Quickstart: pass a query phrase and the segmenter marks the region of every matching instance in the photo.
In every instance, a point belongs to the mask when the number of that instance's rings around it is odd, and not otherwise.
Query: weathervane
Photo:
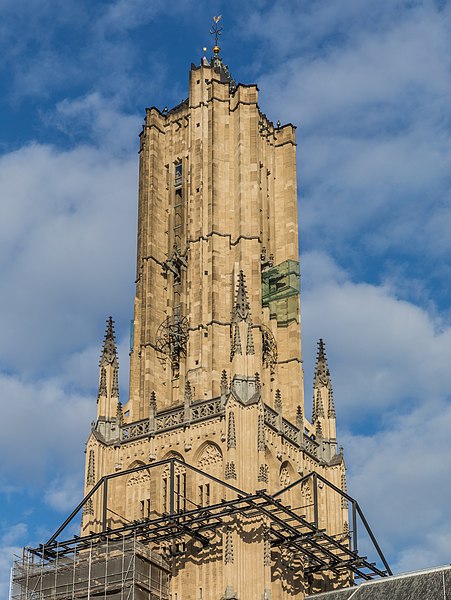
[[[220,16],[214,16],[213,19],[213,23],[210,32],[211,35],[214,35],[215,39],[215,46],[213,47],[213,51],[215,55],[219,55],[220,49],[218,45],[218,39],[221,34],[223,27],[219,25],[218,24],[222,17],[222,15],[218,15]]]

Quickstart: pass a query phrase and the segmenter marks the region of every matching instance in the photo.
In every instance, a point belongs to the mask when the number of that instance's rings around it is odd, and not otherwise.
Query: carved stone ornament
[[[233,536],[232,526],[227,526],[226,529],[225,539],[225,543],[224,560],[225,564],[229,564],[234,562]]]
[[[89,452],[88,467],[87,472],[86,485],[94,485],[95,483],[95,463],[94,450],[90,448]]]
[[[186,357],[186,353],[189,333],[189,324],[186,317],[181,317],[177,315],[173,315],[166,318],[160,325],[157,331],[155,345],[160,358],[163,362],[168,357],[172,365],[174,371],[178,371],[181,357]]]
[[[282,489],[288,486],[291,482],[289,471],[287,467],[282,467],[280,472],[279,481],[280,486]]]
[[[259,466],[258,482],[267,483],[268,483],[269,468],[267,464],[263,464]]]
[[[236,448],[236,441],[235,418],[234,413],[232,410],[229,415],[228,422],[227,446],[228,449]]]
[[[149,473],[144,470],[137,472],[133,474],[127,482],[127,486],[132,486],[150,482],[150,477]]]
[[[262,325],[261,324],[262,344],[262,362],[265,368],[269,368],[272,375],[274,374],[278,358],[277,345],[275,338],[270,329]]]
[[[226,463],[225,472],[225,479],[237,479],[235,464],[232,460],[231,462]]]
[[[264,424],[264,418],[263,414],[259,414],[258,417],[258,422],[257,447],[259,452],[264,452],[265,450],[265,445]]]
[[[198,467],[202,469],[210,465],[221,463],[223,459],[222,455],[220,451],[216,445],[212,444],[208,444],[203,450],[201,455],[198,461]]]
[[[248,324],[247,333],[246,356],[247,355],[254,355],[255,351],[253,339],[252,324],[250,323]]]

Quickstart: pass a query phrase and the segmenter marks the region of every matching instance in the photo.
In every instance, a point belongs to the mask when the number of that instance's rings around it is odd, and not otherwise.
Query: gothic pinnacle
[[[112,365],[117,367],[118,365],[117,352],[114,329],[114,322],[111,316],[107,319],[107,325],[100,362],[100,366]]]
[[[100,397],[102,396],[106,396],[107,395],[106,376],[106,371],[104,367],[101,367],[100,374],[100,378],[98,391],[97,402],[98,402]]]
[[[150,396],[149,407],[151,411],[155,412],[157,408],[157,403],[155,391],[152,391]]]
[[[322,430],[321,423],[320,421],[317,421],[315,430],[316,436],[317,439],[321,439],[323,436],[323,434]]]
[[[192,391],[190,383],[187,379],[185,382],[185,395],[184,393],[185,404],[190,405],[192,401]]]
[[[119,427],[120,427],[124,424],[124,420],[122,407],[122,403],[119,401],[118,400],[117,406],[116,421]]]
[[[242,354],[241,340],[239,331],[239,327],[238,324],[235,324],[234,334],[232,344],[230,359],[230,361],[232,361],[235,354]]]
[[[246,354],[247,355],[254,355],[255,353],[254,343],[253,341],[252,326],[250,322],[248,325],[247,335]]]
[[[303,418],[302,407],[299,405],[298,404],[296,411],[296,425],[300,431],[303,431]]]
[[[221,391],[221,395],[226,395],[228,391],[228,379],[226,370],[224,369],[221,374],[220,387]]]
[[[249,318],[250,308],[247,297],[247,292],[245,282],[245,276],[243,270],[240,270],[238,278],[238,283],[236,291],[236,296],[235,305],[233,311],[233,321],[236,322],[245,321]]]
[[[325,345],[323,339],[320,339],[318,343],[318,350],[316,360],[314,380],[314,388],[316,389],[322,386],[330,386],[330,374],[327,362],[325,350]]]
[[[328,418],[336,418],[335,406],[334,405],[333,392],[331,387],[329,388],[328,397]]]
[[[113,380],[112,384],[111,393],[112,397],[114,397],[118,398],[119,396],[119,390],[118,373],[118,369],[116,366],[113,371]]]

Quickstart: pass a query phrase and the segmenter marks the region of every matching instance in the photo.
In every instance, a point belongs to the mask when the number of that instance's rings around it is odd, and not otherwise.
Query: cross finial
[[[213,23],[210,32],[210,34],[214,36],[215,40],[215,45],[213,48],[213,53],[218,56],[220,49],[218,45],[218,40],[223,28],[222,26],[218,24],[222,17],[222,15],[218,15],[220,16],[214,16],[213,19]]]

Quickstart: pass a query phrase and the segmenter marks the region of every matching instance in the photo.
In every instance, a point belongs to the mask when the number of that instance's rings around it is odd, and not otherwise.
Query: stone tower
[[[188,98],[171,110],[148,109],[140,139],[139,194],[136,290],[130,360],[129,400],[122,406],[118,397],[118,365],[112,319],[108,323],[101,359],[97,418],[87,443],[85,491],[89,492],[100,477],[173,457],[200,470],[193,477],[177,462],[175,500],[178,510],[186,510],[190,504],[210,506],[227,498],[202,473],[209,474],[249,493],[264,488],[273,494],[312,470],[343,490],[346,486],[343,454],[337,451],[334,403],[323,341],[319,343],[315,379],[312,423],[305,418],[301,346],[295,126],[275,124],[259,110],[257,85],[236,84],[215,45],[211,61],[204,57],[199,66],[191,65]],[[156,547],[172,557],[172,600],[219,600],[223,598],[247,600],[302,598],[307,590],[335,585],[333,575],[304,578],[302,564],[292,564],[282,550],[269,545],[264,521],[233,514],[206,549],[192,543]],[[167,465],[158,471],[143,469],[116,482],[109,490],[108,527],[167,513],[169,498]],[[333,535],[346,535],[347,508],[339,497],[321,502],[319,518]],[[102,497],[94,496],[84,507],[82,533],[99,530],[102,520]],[[287,494],[289,504],[309,513],[313,492],[308,484]]]

